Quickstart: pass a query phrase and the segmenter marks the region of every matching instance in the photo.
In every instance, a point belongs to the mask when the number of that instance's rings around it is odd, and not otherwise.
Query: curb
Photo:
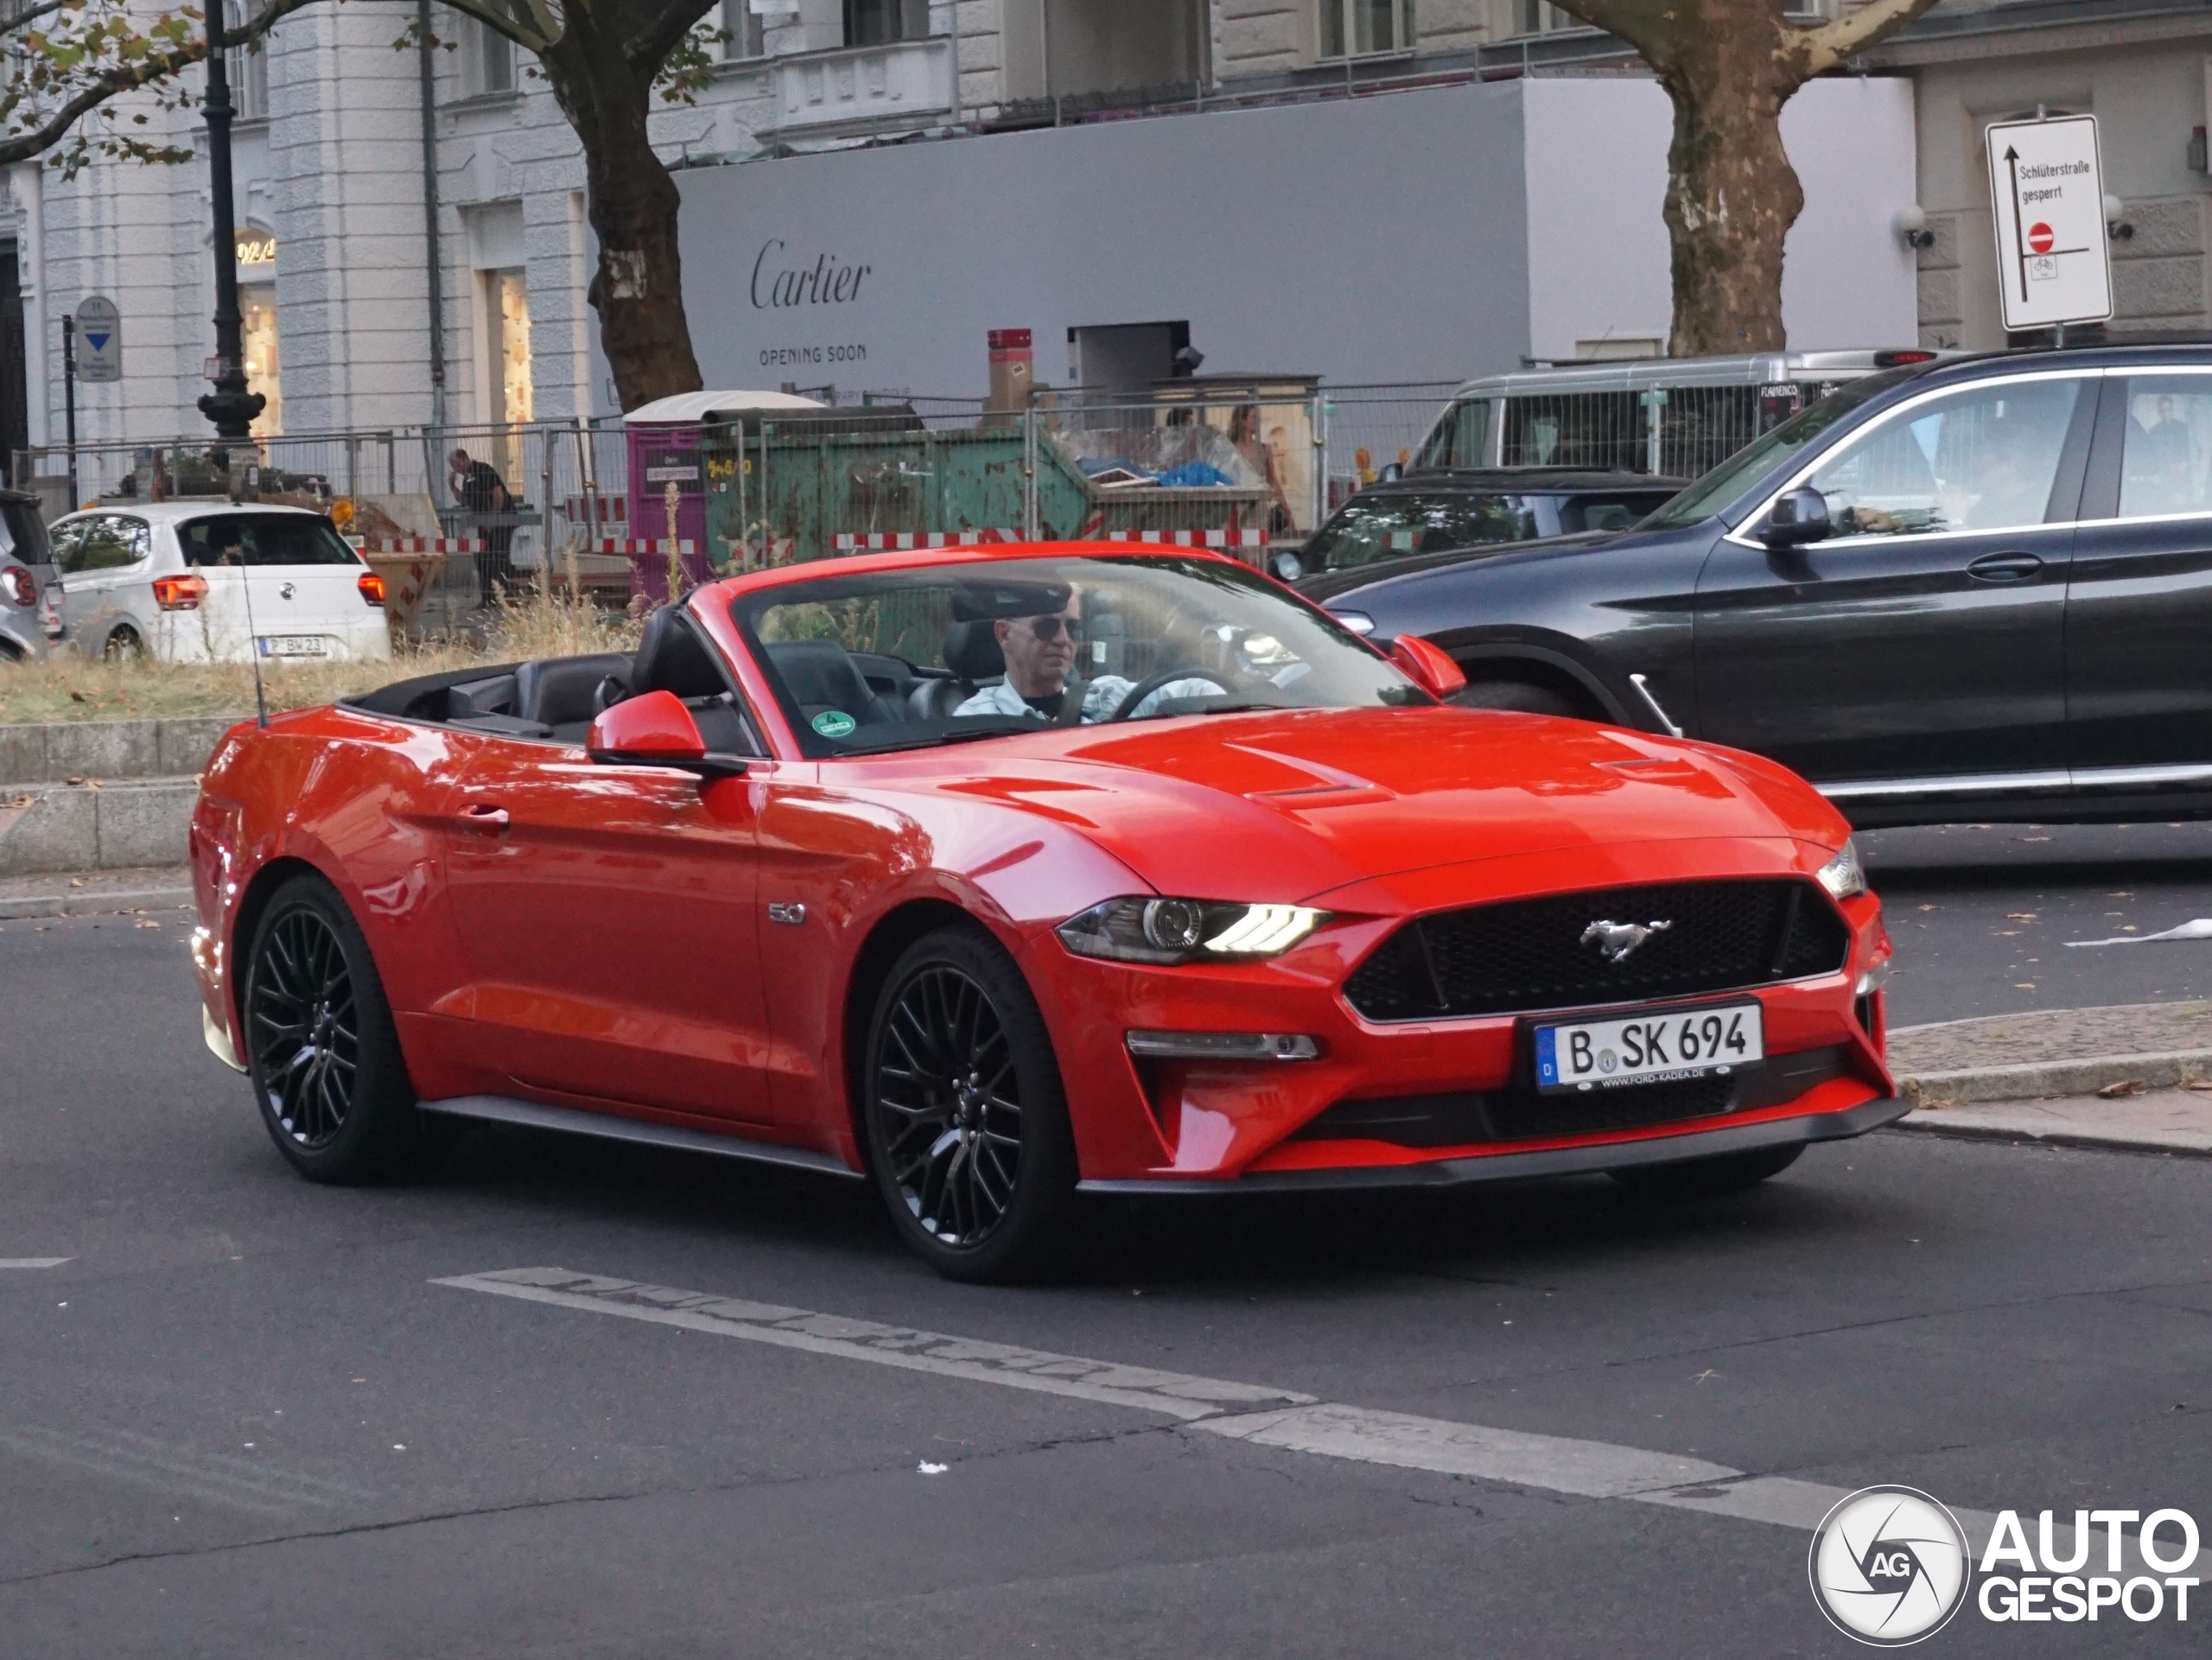
[[[195,900],[189,887],[126,892],[119,891],[54,894],[0,899],[0,920],[115,914],[132,912],[190,908]]]
[[[1952,1139],[2024,1143],[2082,1150],[2132,1152],[2200,1160],[2212,1159],[2212,1149],[2140,1139],[2123,1134],[2107,1134],[2066,1130],[2040,1132],[2020,1126],[1999,1126],[1967,1122],[1946,1122],[1944,1114],[1913,1114],[1885,1128]]]
[[[2201,1049],[2086,1058],[2058,1061],[1962,1069],[1898,1077],[1898,1092],[1917,1110],[1938,1110],[1946,1105],[2091,1095],[2114,1084],[2139,1081],[2150,1089],[2172,1087],[2212,1076],[2212,1050]]]

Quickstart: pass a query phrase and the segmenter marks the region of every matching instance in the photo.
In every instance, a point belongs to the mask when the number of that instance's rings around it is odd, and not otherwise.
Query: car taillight
[[[197,608],[208,592],[208,583],[200,575],[189,573],[182,576],[156,577],[152,583],[153,592],[158,606],[163,610],[187,610]]]
[[[15,604],[24,608],[33,608],[38,602],[38,595],[35,584],[29,570],[20,566],[11,566],[5,572],[10,595]]]
[[[373,607],[382,607],[385,602],[385,585],[384,578],[375,571],[365,572],[359,577],[357,586],[361,595],[367,604]]]

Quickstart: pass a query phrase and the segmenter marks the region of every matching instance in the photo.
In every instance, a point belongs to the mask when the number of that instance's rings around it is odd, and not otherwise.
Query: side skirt
[[[421,1110],[448,1116],[576,1134],[599,1138],[742,1159],[851,1178],[862,1175],[832,1155],[804,1148],[498,1096],[474,1095],[419,1103]]]

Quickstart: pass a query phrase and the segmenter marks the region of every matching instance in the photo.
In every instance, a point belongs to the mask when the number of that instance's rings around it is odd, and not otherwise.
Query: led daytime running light
[[[1205,943],[1207,951],[1223,954],[1271,955],[1284,950],[1313,929],[1320,913],[1304,907],[1280,905],[1255,905],[1247,909],[1244,915]]]

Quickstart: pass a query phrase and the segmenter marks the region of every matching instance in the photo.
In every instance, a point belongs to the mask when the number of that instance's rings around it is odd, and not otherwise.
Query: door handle
[[[1985,555],[1972,561],[1966,569],[1970,577],[1979,581],[1995,582],[2010,582],[2029,579],[2044,569],[2044,562],[2037,557],[2027,552],[2001,552]]]
[[[473,829],[503,830],[510,824],[510,815],[505,809],[491,804],[479,803],[470,805],[464,808],[461,816],[464,823]]]

